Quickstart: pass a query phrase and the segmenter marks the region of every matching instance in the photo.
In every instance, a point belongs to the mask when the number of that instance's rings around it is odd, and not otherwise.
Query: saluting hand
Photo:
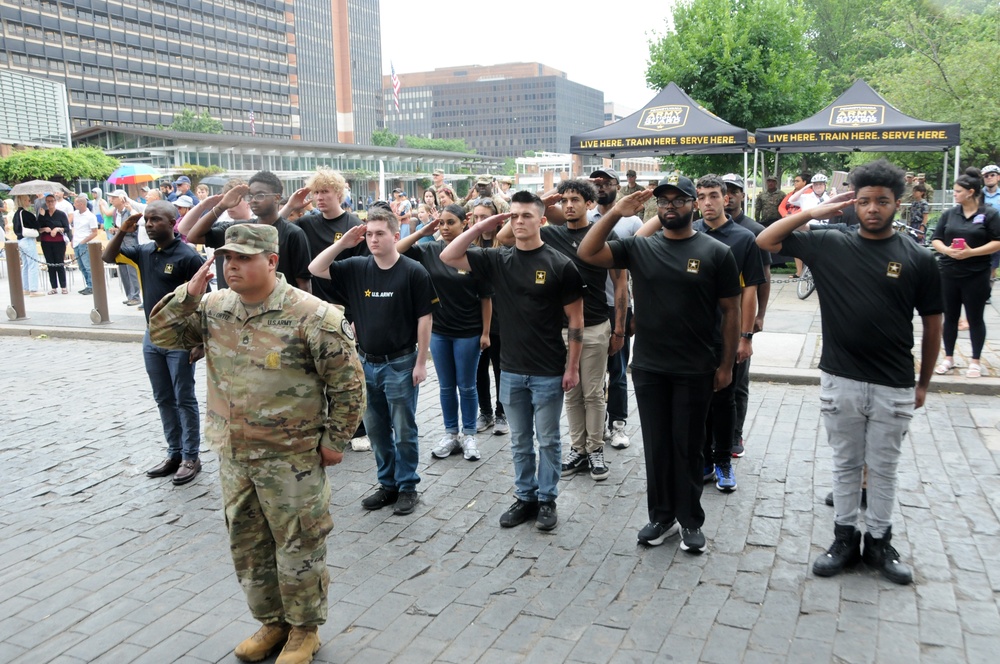
[[[510,212],[506,212],[491,216],[479,222],[475,225],[476,229],[481,233],[488,230],[500,228],[511,216]]]
[[[138,226],[138,221],[144,216],[140,213],[135,213],[127,218],[123,223],[120,230],[124,233],[131,233],[136,231]]]
[[[364,239],[367,228],[365,223],[351,228],[344,233],[339,241],[346,247],[351,248],[358,246]]]
[[[195,274],[188,283],[187,290],[190,297],[201,297],[206,291],[209,283],[213,277],[211,270],[214,265],[214,261],[206,261]]]
[[[643,211],[647,201],[652,198],[653,194],[652,190],[646,189],[625,196],[619,200],[614,206],[622,217],[634,216]]]

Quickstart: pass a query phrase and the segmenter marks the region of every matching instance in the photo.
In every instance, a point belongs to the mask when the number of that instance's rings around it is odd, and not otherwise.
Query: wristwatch
[[[750,332],[748,332],[746,333],[742,333],[741,332],[740,337],[751,341],[754,335]]]

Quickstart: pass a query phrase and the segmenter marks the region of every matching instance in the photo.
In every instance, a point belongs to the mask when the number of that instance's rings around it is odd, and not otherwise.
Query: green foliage
[[[422,150],[433,150],[455,152],[475,154],[476,151],[468,147],[464,139],[434,139],[408,135],[403,138],[403,142],[407,148]]]
[[[211,117],[207,109],[200,114],[190,109],[185,109],[180,114],[175,114],[172,123],[168,128],[158,124],[158,129],[165,129],[178,132],[191,133],[220,134],[225,130],[222,122]]]
[[[400,136],[391,132],[387,129],[377,129],[372,132],[371,138],[373,146],[384,147],[397,147],[400,140]]]
[[[181,166],[179,174],[188,176],[192,181],[193,186],[196,186],[199,180],[214,174],[223,173],[224,169],[218,166],[204,166],[187,163]]]
[[[511,176],[516,175],[516,160],[511,157],[505,158],[503,167],[501,169],[502,174]]]
[[[21,182],[37,179],[55,181],[67,185],[80,179],[103,181],[119,166],[119,160],[105,155],[99,148],[87,147],[85,148],[58,148],[17,151],[7,157],[0,160],[0,180],[11,185]]]
[[[828,83],[815,75],[817,58],[810,50],[806,34],[811,24],[797,0],[687,0],[676,7],[673,14],[674,27],[650,44],[650,60],[645,77],[651,88],[661,89],[673,81],[709,111],[735,125],[750,130],[794,122],[819,110],[829,94]],[[687,172],[723,172],[742,169],[742,155],[672,157],[671,161]]]

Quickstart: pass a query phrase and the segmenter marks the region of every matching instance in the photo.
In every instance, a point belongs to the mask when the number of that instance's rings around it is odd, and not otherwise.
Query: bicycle
[[[799,299],[803,300],[809,297],[816,289],[816,285],[813,276],[809,267],[804,265],[803,268],[802,274],[797,283],[796,288],[797,295]]]

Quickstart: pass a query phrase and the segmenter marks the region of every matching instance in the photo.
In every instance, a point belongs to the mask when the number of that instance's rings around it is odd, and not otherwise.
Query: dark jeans
[[[707,466],[710,458],[716,465],[730,465],[735,428],[736,418],[735,381],[737,369],[734,363],[733,379],[727,387],[713,393],[710,402],[705,428],[703,455]]]
[[[942,292],[944,304],[944,312],[943,335],[945,356],[954,356],[954,349],[958,334],[958,322],[964,304],[972,348],[972,359],[979,360],[986,337],[986,327],[984,319],[985,304],[990,294],[989,271],[984,271],[970,276],[957,278],[942,275]]]
[[[628,333],[632,317],[632,310],[630,309],[626,312],[625,335],[622,350],[608,358],[608,374],[607,419],[609,424],[615,421],[626,422],[628,413],[628,399],[627,370],[630,354],[630,342],[631,338]],[[614,307],[609,308],[613,334],[619,332],[614,326],[615,322],[615,316]]]
[[[66,271],[64,266],[66,246],[65,242],[61,239],[57,242],[41,242],[45,262],[49,264],[47,269],[50,282],[51,289],[62,288],[66,288],[67,284]]]
[[[504,408],[499,398],[501,373],[500,364],[500,351],[501,343],[499,334],[490,334],[490,348],[481,352],[477,368],[476,383],[480,412],[490,417],[495,414],[500,417],[504,416]],[[489,371],[491,363],[493,368],[495,387],[497,397],[494,410],[494,403],[491,398]]]
[[[194,460],[198,458],[200,441],[199,407],[195,394],[194,365],[189,362],[189,352],[185,350],[169,350],[152,345],[147,331],[143,340],[143,353],[145,366],[159,411],[168,448],[168,457]]]
[[[703,525],[705,516],[701,506],[703,462],[702,450],[705,434],[705,422],[713,392],[714,373],[699,375],[674,375],[655,373],[633,367],[632,376],[642,434],[647,480],[647,500],[649,520],[666,524],[676,519],[684,528],[699,528]]]
[[[749,370],[752,357],[748,358],[745,362],[736,364],[734,369],[733,380],[735,387],[735,405],[736,409],[735,428],[733,440],[734,444],[740,441],[744,436],[744,427],[748,406],[750,374]]]

